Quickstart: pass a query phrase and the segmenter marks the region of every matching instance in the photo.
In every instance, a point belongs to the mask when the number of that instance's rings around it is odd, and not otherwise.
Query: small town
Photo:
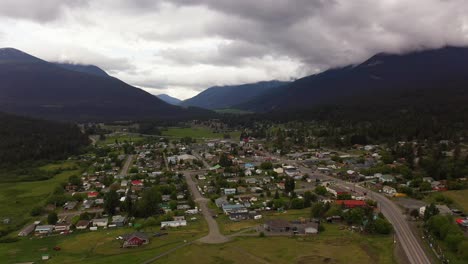
[[[392,157],[385,146],[353,144],[349,149],[307,148],[292,144],[289,152],[277,147],[275,141],[249,136],[255,132],[244,129],[236,133],[239,138],[232,138],[228,131],[221,133],[222,138],[197,139],[186,136],[179,138],[159,136],[145,136],[128,132],[131,128],[123,126],[108,134],[95,135],[96,143],[87,153],[69,158],[66,162],[80,163],[82,173],[73,175],[54,189],[43,207],[36,207],[31,210],[32,219],[20,229],[18,236],[32,239],[113,230],[116,248],[146,247],[156,241],[178,236],[182,233],[208,225],[209,234],[201,237],[195,231],[184,243],[189,244],[198,239],[204,243],[223,243],[238,237],[318,237],[329,228],[365,235],[373,234],[388,235],[394,231],[392,226],[381,211],[388,210],[384,203],[389,200],[398,211],[394,214],[415,226],[428,221],[433,215],[450,216],[453,220],[454,232],[468,235],[468,221],[463,209],[443,193],[466,186],[466,179],[462,177],[452,181],[436,179],[432,177],[414,178],[401,149],[417,146],[418,142],[398,142],[397,146],[403,154],[400,158]],[[435,239],[430,228],[421,230],[437,257],[445,258],[441,249],[429,239]],[[452,142],[440,141],[440,146],[446,147],[445,155],[453,157]],[[42,256],[43,261],[52,257],[54,252]],[[60,254],[61,246],[54,246],[56,254]],[[210,125],[218,124],[215,119]]]

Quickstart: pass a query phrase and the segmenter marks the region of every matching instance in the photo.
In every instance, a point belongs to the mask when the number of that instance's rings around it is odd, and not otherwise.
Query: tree
[[[436,215],[439,214],[439,210],[437,208],[434,203],[432,203],[428,206],[426,206],[424,214],[424,221],[428,221],[431,217]]]
[[[295,198],[291,200],[291,207],[289,208],[294,209],[301,209],[305,207],[304,205],[304,201],[303,199]]]
[[[324,203],[318,202],[313,205],[311,209],[311,216],[312,218],[316,218],[321,219],[325,214],[327,210],[326,211],[325,205]]]
[[[125,198],[124,204],[123,205],[124,209],[127,213],[129,217],[130,217],[134,216],[135,212],[135,207],[133,201],[129,195],[128,194]]]
[[[413,209],[412,211],[411,209],[410,216],[414,218],[418,218],[419,216],[419,211],[417,209]]]
[[[261,169],[264,170],[269,170],[273,169],[273,164],[270,162],[262,162],[260,166]]]
[[[157,188],[150,188],[152,189],[148,189],[143,192],[142,197],[138,202],[137,207],[137,212],[139,216],[144,217],[152,216],[153,215],[159,213],[159,204],[161,203],[162,199],[161,193],[157,192]]]
[[[223,153],[222,153],[219,159],[219,165],[223,167],[228,167],[232,166],[232,161],[228,158],[227,154]]]
[[[295,180],[292,178],[288,177],[287,179],[286,177],[285,184],[285,193],[292,193],[294,191],[295,187]]]
[[[430,183],[426,181],[423,181],[420,185],[420,191],[428,191],[432,190],[432,187]]]
[[[377,218],[374,223],[375,229],[375,231],[379,234],[390,234],[390,233],[392,230],[392,225],[386,220],[382,218]]]
[[[120,200],[119,202],[119,197],[116,191],[115,190],[111,190],[105,195],[104,200],[104,211],[109,214],[112,215],[115,213],[115,210],[118,205],[119,207]]]
[[[69,177],[68,182],[72,185],[80,186],[81,184],[81,178],[79,176],[73,175]]]
[[[327,192],[326,187],[322,186],[317,186],[314,191],[315,191],[316,194],[321,195],[323,196],[327,194]]]
[[[277,189],[275,192],[274,199],[279,199],[280,197]]]
[[[309,191],[306,191],[304,194],[304,207],[310,207],[312,202],[315,202],[317,199],[317,197]]]
[[[58,216],[56,212],[53,212],[49,213],[47,220],[48,224],[53,225],[55,225],[56,224],[58,220]]]
[[[32,207],[30,214],[32,216],[38,216],[42,214],[43,212],[43,208],[41,206],[37,206],[33,208]]]

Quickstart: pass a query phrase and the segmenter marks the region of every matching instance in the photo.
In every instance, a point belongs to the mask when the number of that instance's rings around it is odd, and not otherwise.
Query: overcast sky
[[[0,0],[0,46],[17,48],[49,61],[63,61],[98,65],[112,75],[155,94],[164,93],[184,99],[192,96],[212,85],[238,84],[272,79],[289,80],[322,71],[328,68],[359,62],[378,52],[405,52],[411,50],[440,47],[446,45],[468,45],[468,2],[463,0],[169,0]]]

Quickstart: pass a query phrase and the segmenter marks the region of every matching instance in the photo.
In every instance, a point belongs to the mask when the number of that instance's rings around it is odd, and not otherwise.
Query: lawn
[[[46,199],[60,183],[64,182],[72,175],[80,175],[81,171],[75,163],[70,161],[64,161],[51,164],[42,167],[39,169],[54,172],[58,172],[53,178],[42,181],[20,182],[0,183],[0,212],[0,219],[7,218],[11,218],[11,224],[7,226],[0,226],[0,230],[8,230],[21,228],[25,223],[31,220],[30,213],[31,209],[38,205],[42,205]]]
[[[220,139],[224,137],[224,133],[216,133],[211,130],[211,129],[203,127],[180,128],[173,127],[162,131],[162,135],[164,136],[177,138],[190,137],[196,139]],[[233,139],[238,139],[240,136],[240,132],[232,132],[228,133]]]
[[[239,237],[230,242],[220,245],[207,245],[195,243],[189,246],[160,259],[157,263],[243,263],[355,263],[395,263],[393,256],[393,241],[391,236],[367,236],[356,234],[346,230],[338,230],[337,226],[327,225],[325,232],[317,236],[309,237],[269,237],[265,238],[255,237]]]
[[[58,235],[44,238],[24,238],[17,242],[1,244],[0,249],[0,258],[3,263],[13,263],[35,261],[39,261],[42,254],[49,254],[51,258],[48,263],[101,263],[140,263],[157,255],[167,251],[175,247],[197,239],[203,236],[207,233],[207,229],[206,224],[202,221],[197,222],[189,222],[189,226],[183,228],[165,231],[170,234],[162,237],[153,237],[148,245],[132,249],[126,249],[120,248],[121,241],[116,239],[117,237],[134,231],[132,228],[102,229],[98,231],[88,231],[76,232],[67,236]],[[143,230],[148,233],[159,232],[159,228],[155,228]],[[60,247],[60,251],[52,250],[56,246]]]

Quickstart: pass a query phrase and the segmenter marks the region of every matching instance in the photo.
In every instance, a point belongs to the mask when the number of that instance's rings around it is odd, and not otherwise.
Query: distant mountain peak
[[[166,102],[167,103],[174,105],[178,105],[183,101],[179,99],[168,95],[166,94],[160,94],[155,96],[159,97],[158,98]]]

